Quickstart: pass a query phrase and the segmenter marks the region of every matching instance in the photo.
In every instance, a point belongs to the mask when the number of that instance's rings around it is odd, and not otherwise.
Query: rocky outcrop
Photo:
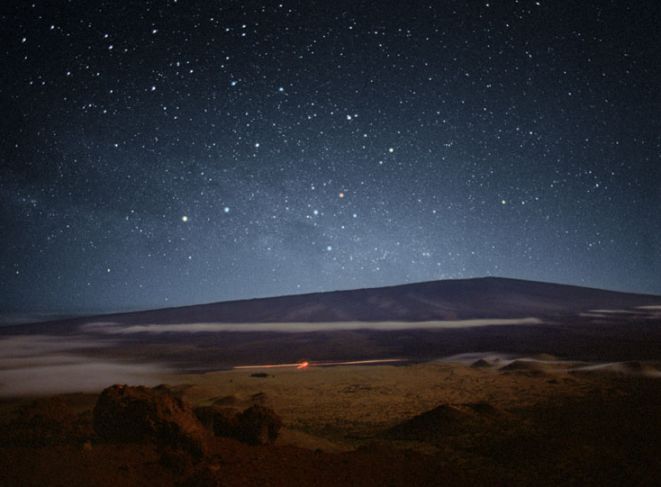
[[[215,436],[230,437],[236,437],[239,426],[239,418],[240,411],[233,408],[218,406],[211,406],[199,407],[195,409],[196,416],[206,429],[214,433]]]
[[[262,406],[254,405],[241,413],[238,417],[239,428],[238,433],[238,438],[246,443],[255,444],[269,444],[275,442],[282,424],[280,417],[272,409]]]
[[[230,437],[249,444],[271,444],[277,439],[282,423],[281,419],[272,409],[259,405],[254,405],[241,412],[235,409],[216,406],[199,407],[195,411],[197,417],[203,425],[217,436]]]
[[[127,442],[135,442],[154,441],[161,445],[185,450],[195,455],[203,455],[206,449],[206,431],[193,412],[190,406],[181,399],[176,397],[166,388],[133,387],[124,385],[114,385],[104,390],[99,397],[94,409],[93,418],[94,429],[100,439],[108,441]]]
[[[479,431],[484,431],[493,427],[496,421],[506,421],[507,417],[502,411],[485,402],[454,404],[442,404],[431,410],[413,417],[389,429],[385,435],[391,439],[419,440],[435,442],[444,440],[446,436],[459,435]]]
[[[490,363],[483,359],[479,359],[477,360],[471,364],[471,368],[487,368],[492,367]]]

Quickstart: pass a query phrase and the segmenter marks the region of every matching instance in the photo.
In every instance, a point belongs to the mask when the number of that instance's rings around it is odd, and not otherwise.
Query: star
[[[175,304],[349,287],[366,287],[450,277],[493,275],[572,282],[661,294],[657,233],[659,172],[649,165],[659,157],[658,118],[649,102],[658,90],[645,39],[655,38],[654,22],[637,22],[654,1],[610,2],[607,19],[621,18],[631,32],[604,40],[604,16],[595,16],[592,3],[576,2],[569,24],[563,9],[534,1],[476,9],[455,1],[450,22],[434,22],[448,14],[439,2],[426,5],[424,18],[383,1],[348,12],[331,2],[318,12],[293,3],[260,6],[250,1],[220,12],[213,2],[173,2],[150,13],[132,1],[115,10],[109,2],[96,2],[92,9],[45,13],[40,2],[30,2],[6,23],[4,93],[11,93],[4,137],[11,156],[0,168],[0,201],[11,210],[0,213],[0,228],[22,230],[4,232],[0,264],[0,305],[38,307],[139,307],[168,298]],[[95,295],[85,284],[99,274],[111,285],[107,296]],[[611,262],[613,255],[622,256],[628,273],[618,272]],[[11,287],[10,278],[20,266],[21,287]],[[535,43],[529,42],[529,25],[536,26]],[[43,287],[28,287],[37,274]],[[137,282],[150,282],[136,296]]]

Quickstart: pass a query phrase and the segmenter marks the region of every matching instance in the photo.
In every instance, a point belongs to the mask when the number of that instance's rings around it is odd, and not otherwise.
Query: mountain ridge
[[[524,316],[547,317],[571,315],[599,308],[622,309],[661,304],[661,296],[621,292],[555,283],[496,277],[429,281],[389,286],[225,301],[194,305],[98,315],[46,322],[32,325],[76,324],[94,322],[111,322],[121,324],[145,324],[152,323],[175,324],[211,322],[225,323],[286,322],[389,321],[403,321],[407,322],[491,318],[519,318]]]

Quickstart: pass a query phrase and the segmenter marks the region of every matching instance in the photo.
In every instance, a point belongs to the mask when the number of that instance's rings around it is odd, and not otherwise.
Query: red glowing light
[[[303,361],[295,363],[268,364],[250,365],[244,365],[234,366],[234,369],[261,369],[284,368],[306,369],[312,366],[331,366],[354,365],[359,365],[382,364],[401,362],[406,362],[407,359],[396,358],[394,359],[375,359],[365,360],[343,361],[317,361],[311,362],[307,361]]]

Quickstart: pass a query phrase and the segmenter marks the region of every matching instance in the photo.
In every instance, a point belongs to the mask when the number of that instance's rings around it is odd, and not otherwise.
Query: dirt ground
[[[172,390],[194,405],[219,404],[239,408],[255,404],[267,405],[281,416],[285,427],[274,446],[249,446],[230,439],[215,438],[210,454],[193,467],[198,474],[185,476],[160,464],[157,445],[127,444],[118,446],[97,441],[88,424],[96,394],[66,394],[55,399],[79,419],[80,434],[53,430],[17,432],[14,420],[29,399],[4,399],[0,407],[0,485],[459,485],[655,485],[661,477],[661,379],[649,375],[659,370],[657,364],[630,364],[583,371],[568,363],[544,356],[534,360],[480,363],[436,362],[402,365],[311,367],[304,369],[237,370],[162,377]]]

